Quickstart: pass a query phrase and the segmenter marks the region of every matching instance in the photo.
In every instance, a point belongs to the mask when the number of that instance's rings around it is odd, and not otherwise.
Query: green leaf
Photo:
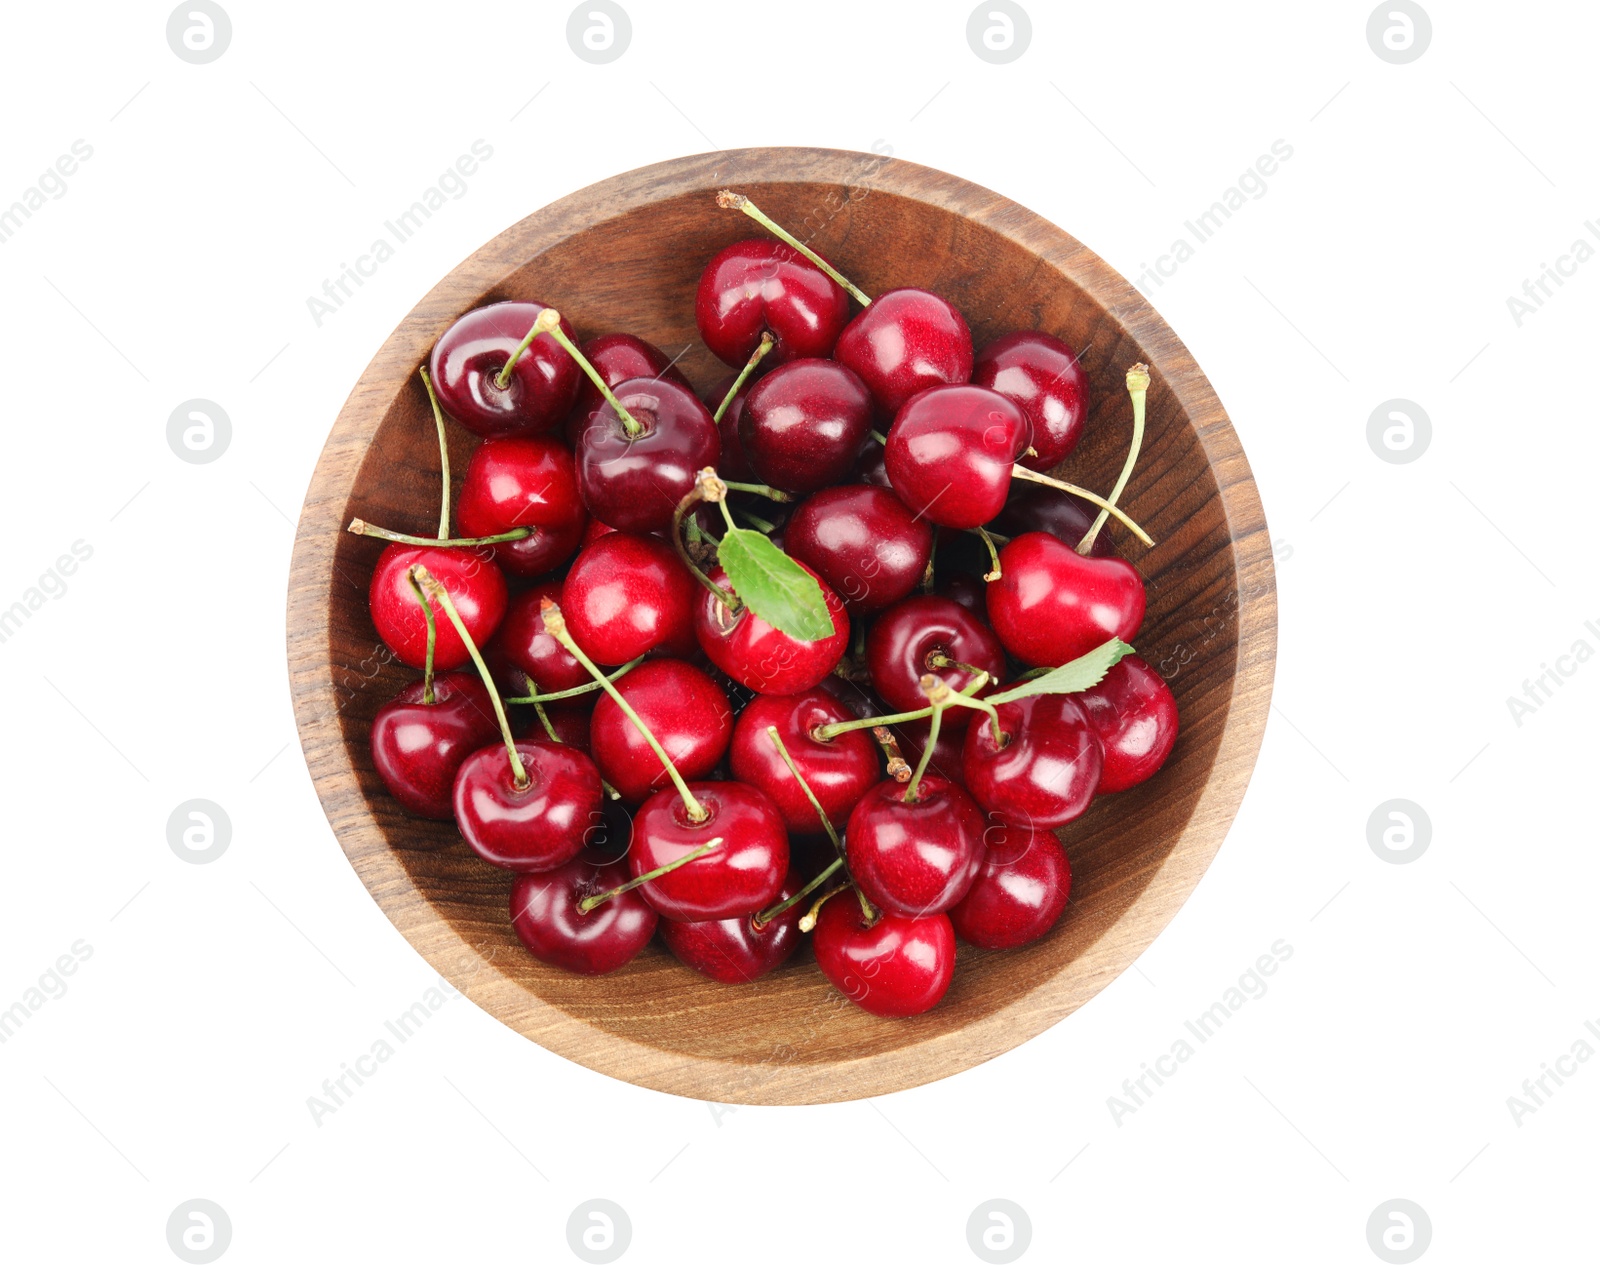
[[[1100,682],[1111,668],[1125,656],[1134,652],[1134,646],[1114,637],[1080,657],[1035,678],[989,697],[988,701],[996,705],[1035,695],[1075,693],[1088,689]]]
[[[819,641],[833,634],[834,625],[819,582],[763,535],[750,529],[733,528],[724,536],[718,548],[718,560],[727,575],[733,591],[754,614],[781,631],[801,641]]]

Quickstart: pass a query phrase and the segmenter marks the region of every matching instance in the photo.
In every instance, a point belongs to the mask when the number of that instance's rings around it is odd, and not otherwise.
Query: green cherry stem
[[[817,741],[826,742],[842,733],[867,728],[886,727],[911,721],[931,718],[932,706],[915,710],[883,716],[836,722],[814,728],[810,736]],[[959,692],[962,697],[969,697],[989,683],[991,679],[988,672],[981,672]]]
[[[906,788],[901,802],[908,804],[917,803],[917,792],[939,738],[943,712],[955,694],[941,679],[925,673],[918,682],[930,703],[930,726],[921,757]]]
[[[886,774],[895,781],[903,783],[909,780],[912,770],[908,762],[904,760],[899,748],[898,741],[886,726],[874,726],[872,731],[874,739],[878,742],[886,758]]]
[[[771,725],[765,731],[816,812],[837,854],[836,861],[799,893],[770,914],[761,916],[762,922],[796,903],[806,894],[820,885],[823,880],[837,868],[844,865],[846,856],[843,842],[788,751],[777,728]],[[875,911],[857,887],[863,918],[870,922],[875,916]]]
[[[1145,430],[1147,393],[1150,385],[1149,368],[1141,362],[1128,369],[1125,380],[1131,403],[1133,418],[1133,430],[1128,456],[1108,499],[1113,506],[1126,487],[1140,454]],[[1076,548],[1080,555],[1088,555],[1108,517],[1108,510],[1103,507]]]
[[[533,707],[536,715],[550,740],[558,744],[564,744],[554,727],[542,703],[534,702]]]
[[[438,533],[438,539],[443,540],[449,537],[451,489],[451,479],[445,419],[426,366],[420,366],[419,373],[428,395],[435,422],[440,452],[442,483],[441,506]]]
[[[753,915],[751,920],[752,926],[758,932],[768,923],[802,902],[814,891],[845,866],[843,857],[836,857],[826,868],[793,895],[771,908]]]
[[[637,438],[644,433],[644,428],[617,399],[610,386],[560,327],[561,314],[553,308],[547,308],[540,313],[522,346],[526,347],[539,333],[548,333],[573,358],[613,409],[630,439]],[[507,380],[499,384],[503,387],[508,381],[509,365],[500,375]]]
[[[676,859],[607,891],[583,898],[578,904],[578,911],[585,915],[607,900],[626,893],[702,857],[722,843],[724,839],[720,836]]]
[[[529,704],[536,706],[543,704],[582,696],[604,688],[599,681],[592,681],[566,690],[542,694],[532,694],[523,697],[507,698],[505,703],[518,705]],[[645,656],[641,656],[621,666],[606,679],[615,682],[639,665]]]
[[[684,541],[684,522],[689,513],[702,501],[713,500],[722,501],[726,494],[726,488],[712,467],[706,467],[698,473],[694,487],[681,499],[673,514],[671,540],[680,559],[699,583],[715,596],[722,605],[730,611],[736,611],[741,607],[738,598],[731,591],[724,589],[703,572],[691,556]]]
[[[743,492],[761,496],[779,503],[792,503],[796,498],[791,494],[771,487],[767,485],[742,482],[724,481],[724,486],[727,490]]]
[[[410,567],[409,574],[446,614],[466,648],[489,694],[507,751],[515,789],[524,791],[531,782],[517,749],[498,689],[489,670],[446,589],[423,565],[417,564]]]
[[[1001,578],[1002,573],[996,545],[996,540],[1002,544],[1009,543],[1008,539],[987,531],[981,526],[971,530],[982,539],[991,559],[991,570],[983,577],[986,582],[992,582]]]
[[[1154,542],[1144,529],[1119,508],[1100,496],[1076,485],[1041,474],[1017,464],[1012,470],[1013,478],[1018,478],[1067,492],[1093,504],[1116,518],[1147,546],[1153,546]]]
[[[415,575],[408,573],[407,578],[422,608],[427,628],[424,673],[424,688],[422,702],[426,705],[432,705],[436,702],[434,690],[434,665],[436,641],[436,624],[432,608]]]
[[[813,250],[767,216],[747,197],[729,190],[720,190],[716,196],[718,207],[740,210],[783,241],[800,252],[844,289],[864,307],[870,306],[872,300]]]
[[[533,528],[519,527],[495,535],[467,538],[431,538],[397,532],[370,524],[359,518],[354,518],[346,529],[353,534],[373,537],[397,543],[430,547],[449,547],[472,548],[525,539],[533,534]]]
[[[713,421],[720,423],[725,413],[742,387],[775,343],[771,333],[764,331],[757,347],[732,383],[713,415]]]
[[[750,512],[741,508],[735,511],[736,514],[764,534],[770,535],[777,530],[777,525]]]

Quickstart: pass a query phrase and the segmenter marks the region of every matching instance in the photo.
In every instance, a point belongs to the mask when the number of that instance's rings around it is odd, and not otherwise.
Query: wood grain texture
[[[1069,235],[999,195],[937,171],[874,155],[812,149],[755,149],[677,159],[612,178],[545,207],[486,244],[440,282],[391,334],[348,398],[321,456],[299,522],[288,595],[289,668],[300,739],[328,820],[357,873],[390,919],[429,962],[484,1009],[532,1040],[593,1069],[663,1091],[732,1103],[816,1103],[883,1094],[946,1076],[1005,1052],[1070,1014],[1125,969],[1161,931],[1198,882],[1232,822],[1255,762],[1271,693],[1276,637],[1275,584],[1269,537],[1249,467],[1221,404],[1183,344],[1125,280]],[[1061,472],[1086,486],[1108,489],[1125,453],[1129,416],[1121,376],[1139,359],[1152,369],[1146,448],[1123,502],[1159,543],[1147,551],[1111,526],[1120,548],[1146,578],[1150,604],[1137,646],[1174,688],[1183,730],[1167,767],[1142,788],[1101,798],[1062,834],[1074,875],[1072,903],[1054,933],[1026,949],[994,955],[963,947],[951,992],[935,1011],[908,1021],[873,1018],[832,991],[805,949],[786,967],[748,987],[721,986],[677,964],[656,944],[618,973],[595,980],[567,975],[532,960],[508,927],[509,875],[474,858],[450,825],[409,819],[386,794],[370,763],[367,732],[374,712],[413,674],[389,661],[366,612],[367,581],[382,544],[341,530],[353,516],[428,535],[437,515],[437,447],[417,367],[454,318],[484,301],[531,297],[559,307],[585,337],[622,329],[655,341],[702,387],[724,371],[697,340],[691,301],[700,270],[717,248],[760,231],[742,216],[715,208],[713,191],[735,186],[818,248],[870,294],[905,284],[937,289],[964,311],[978,344],[1016,327],[1049,330],[1081,350],[1094,397],[1086,439]],[[473,437],[454,427],[453,468],[462,470]]]

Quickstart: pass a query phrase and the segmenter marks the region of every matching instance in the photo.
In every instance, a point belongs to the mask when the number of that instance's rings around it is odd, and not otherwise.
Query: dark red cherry
[[[950,571],[939,576],[935,585],[935,594],[953,601],[981,620],[986,619],[986,582],[977,576],[961,571]]]
[[[589,518],[578,493],[572,453],[557,440],[541,437],[509,437],[485,440],[471,456],[457,502],[456,517],[460,531],[467,536],[490,536],[524,526],[533,529],[530,537],[492,546],[494,558],[512,575],[532,578],[565,564],[580,544]]]
[[[518,694],[524,685],[537,693],[555,693],[589,683],[592,679],[582,665],[545,631],[540,611],[540,601],[546,598],[559,603],[562,599],[562,581],[543,581],[511,597],[505,616],[493,640],[484,650],[486,660],[493,664],[503,664],[521,673],[521,680],[515,690]]]
[[[977,527],[993,520],[1005,505],[1016,457],[1025,445],[1027,421],[1016,403],[984,387],[963,384],[930,388],[909,399],[899,412],[889,432],[885,453],[886,470],[897,495],[914,511],[934,523],[958,529]]]
[[[580,350],[610,388],[615,388],[622,383],[637,378],[661,378],[687,389],[692,385],[668,356],[653,344],[628,333],[610,333],[582,342]],[[586,374],[582,374],[573,410],[573,417],[586,418],[605,404],[602,395]]]
[[[559,602],[573,636],[581,648],[601,665],[617,666],[660,647],[678,655],[693,651],[692,612],[697,586],[671,546],[658,538],[618,532],[603,536],[581,550],[562,585]]]
[[[373,764],[392,795],[411,813],[434,820],[448,820],[453,814],[452,791],[456,773],[467,756],[494,740],[499,731],[492,705],[481,680],[472,672],[443,673],[434,678],[434,703],[423,703],[424,681],[411,682],[379,710],[372,723],[370,739]]]
[[[777,805],[790,832],[811,834],[822,829],[816,811],[766,731],[775,726],[783,743],[834,827],[843,828],[856,802],[881,777],[876,743],[867,730],[851,730],[821,742],[812,733],[823,725],[856,719],[853,710],[819,686],[787,696],[759,695],[746,705],[735,725],[730,750],[730,769],[734,779],[762,788]]]
[[[1035,456],[1019,455],[1020,463],[1036,471],[1049,471],[1073,451],[1082,434],[1088,399],[1087,379],[1072,349],[1056,337],[1040,331],[1018,331],[989,342],[975,357],[971,381],[1008,397],[1020,406],[1030,423],[1028,445],[1035,449]]]
[[[775,902],[789,867],[789,850],[781,813],[760,789],[737,782],[688,782],[689,789],[708,814],[703,822],[693,822],[678,790],[669,787],[646,800],[636,814],[628,861],[634,878],[646,874],[720,838],[721,842],[704,855],[642,885],[639,890],[663,918],[687,922],[733,918],[760,910]]]
[[[805,910],[803,903],[784,912],[768,922],[757,925],[754,914],[745,914],[726,919],[685,922],[664,919],[659,925],[663,942],[678,960],[709,977],[725,983],[748,983],[766,974],[789,959],[804,940],[797,926]],[[791,871],[774,900],[774,905],[790,897],[803,886],[803,880]]]
[[[1004,677],[1005,656],[999,639],[978,618],[951,599],[930,595],[908,597],[881,615],[867,632],[866,661],[873,687],[894,713],[927,707],[927,698],[919,686],[922,675],[932,674],[959,692],[972,681],[972,674],[949,663],[959,663],[989,673],[994,684]],[[966,728],[975,710],[953,705],[943,713],[942,727],[953,732]]]
[[[739,436],[739,424],[748,395],[755,383],[751,378],[742,385],[717,423],[719,435],[720,452],[717,470],[724,479],[745,482],[756,482],[754,472],[745,456]],[[737,375],[727,374],[702,395],[702,401],[714,415],[736,380]]]
[[[813,687],[832,671],[842,657],[849,638],[849,620],[839,596],[818,579],[835,629],[831,636],[815,641],[800,641],[762,620],[745,606],[732,613],[715,594],[703,589],[697,595],[694,610],[694,629],[700,645],[710,660],[731,678],[752,691],[771,694],[791,694]],[[718,566],[711,574],[711,579],[725,590],[730,586],[725,572]]]
[[[894,781],[880,782],[863,796],[851,813],[845,832],[848,871],[871,903],[889,911],[915,916],[944,912],[961,899],[974,879],[981,862],[985,821],[976,803],[961,787],[942,777],[925,772],[917,785],[915,801],[905,802],[907,786]]]
[[[508,597],[505,579],[497,564],[470,549],[458,547],[439,548],[395,543],[385,547],[373,571],[369,592],[369,609],[377,633],[401,662],[416,669],[425,666],[428,623],[408,576],[410,566],[421,565],[444,587],[474,642],[481,646],[493,636],[506,610]],[[453,625],[436,602],[430,600],[436,627],[435,669],[442,672],[467,664],[470,655]]]
[[[518,788],[504,743],[485,746],[466,759],[458,770],[453,791],[454,814],[460,833],[474,852],[488,862],[514,871],[537,872],[552,869],[571,859],[581,850],[592,812],[600,810],[602,790],[594,763],[579,750],[545,741],[517,741],[517,750],[529,779],[526,787]]]
[[[695,299],[695,320],[706,346],[730,367],[743,368],[766,331],[776,340],[766,359],[772,365],[799,358],[829,356],[849,316],[846,291],[789,245],[768,239],[749,239],[729,245],[712,258],[701,275]]]
[[[668,529],[676,505],[691,490],[698,470],[717,464],[720,448],[717,428],[709,412],[691,390],[664,379],[638,378],[617,385],[614,393],[641,431],[631,436],[609,403],[592,414],[577,444],[577,476],[582,500],[592,515],[620,531],[644,533]]]
[[[838,482],[848,475],[872,425],[872,399],[860,378],[848,368],[828,359],[804,358],[790,361],[772,370],[750,390],[740,417],[739,434],[744,456],[762,482],[789,492],[805,494]]]
[[[839,595],[852,616],[873,614],[910,594],[923,577],[932,547],[932,529],[927,522],[914,516],[891,491],[864,484],[848,484],[817,491],[796,508],[785,527],[784,547],[790,555],[810,568]]]
[[[991,826],[985,835],[986,850],[980,872],[964,898],[948,912],[956,934],[973,945],[992,950],[1019,948],[1041,937],[1055,925],[1067,905],[1071,881],[1070,865],[1058,839],[1051,833],[1022,826]]]
[[[589,755],[591,742],[590,731],[592,707],[586,698],[581,697],[571,702],[558,702],[543,705],[546,714],[556,732],[556,741]],[[530,736],[542,738],[547,736],[541,724],[535,719],[530,719],[532,723],[525,723]]]
[[[870,927],[865,925],[859,903],[846,892],[829,900],[821,909],[812,940],[820,970],[836,989],[868,1012],[883,1017],[906,1017],[927,1012],[945,996],[954,974],[956,946],[951,920],[944,914],[911,918],[883,911]]]
[[[981,716],[972,723],[966,735],[962,760],[963,782],[980,806],[1004,822],[1044,829],[1056,828],[1077,818],[1087,809],[1100,783],[1102,760],[1101,743],[1085,712],[1070,694],[1033,695],[997,707],[1002,737],[997,745],[989,718]]]
[[[1003,577],[987,586],[987,607],[991,625],[1010,654],[1032,666],[1058,666],[1078,657],[1114,636],[1130,642],[1141,626],[1145,609],[1144,585],[1137,571],[1123,559],[1079,556],[1072,547],[1046,533],[1030,532],[1016,537],[999,552]]]
[[[540,334],[519,357],[505,389],[498,386],[498,377],[546,305],[536,302],[507,301],[480,307],[463,315],[439,339],[430,358],[431,379],[444,411],[468,429],[483,437],[543,433],[557,427],[573,404],[582,374],[576,363],[549,333]],[[572,329],[563,318],[560,329],[571,339]]]
[[[1098,790],[1108,792],[1124,791],[1148,779],[1162,766],[1174,746],[1179,729],[1176,701],[1162,677],[1141,657],[1129,654],[1112,667],[1099,684],[1075,696],[1099,735],[1105,758]]]
[[[1056,488],[1014,479],[1004,508],[993,523],[994,531],[1012,537],[1037,530],[1047,533],[1075,548],[1087,533],[1098,513],[1098,509],[1080,498]],[[1090,555],[1100,557],[1117,556],[1109,534],[1103,530],[1096,537],[1090,548]]]
[[[894,416],[909,398],[925,388],[943,384],[964,383],[970,379],[974,361],[971,333],[960,312],[943,298],[923,289],[903,288],[882,293],[847,325],[838,338],[833,357],[856,372],[866,385],[885,416]]]
[[[677,659],[656,659],[639,665],[616,682],[616,687],[664,749],[685,779],[704,777],[714,770],[728,748],[734,720],[725,693],[703,671]],[[603,777],[630,803],[638,803],[670,783],[669,776],[641,732],[607,693],[596,702],[590,722],[590,749]]]
[[[577,909],[582,900],[627,883],[629,871],[621,861],[603,863],[586,851],[557,868],[544,873],[520,875],[511,888],[510,909],[513,931],[536,959],[576,974],[597,975],[613,971],[627,963],[648,943],[658,924],[658,915],[636,890],[608,899],[585,914]]]

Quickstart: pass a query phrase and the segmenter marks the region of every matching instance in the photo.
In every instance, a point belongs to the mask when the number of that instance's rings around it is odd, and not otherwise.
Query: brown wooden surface
[[[883,1094],[946,1076],[1005,1052],[1070,1014],[1124,970],[1161,931],[1199,880],[1231,824],[1255,762],[1270,698],[1276,638],[1275,584],[1268,534],[1250,470],[1222,406],[1184,346],[1136,291],[1092,252],[1031,212],[985,189],[930,169],[873,155],[811,149],[755,149],[674,160],[609,179],[543,208],[485,245],[438,284],[389,337],[348,398],[320,458],[299,523],[288,596],[289,666],[298,726],[309,768],[335,835],[380,907],[425,958],[493,1016],[547,1048],[601,1072],[668,1092],[735,1103],[815,1103]],[[343,532],[352,516],[427,535],[437,521],[437,448],[416,368],[447,325],[473,305],[505,298],[534,298],[560,307],[584,337],[622,329],[655,341],[702,387],[725,371],[698,342],[691,303],[701,267],[719,247],[761,231],[743,216],[714,207],[715,189],[737,187],[823,252],[870,295],[901,284],[934,288],[964,311],[978,344],[1014,328],[1044,328],[1080,350],[1095,397],[1086,439],[1061,472],[1102,492],[1113,483],[1129,434],[1122,372],[1139,359],[1153,368],[1146,449],[1123,502],[1159,543],[1146,551],[1113,524],[1107,529],[1148,581],[1149,609],[1137,646],[1171,680],[1183,729],[1168,766],[1142,788],[1101,798],[1062,834],[1075,877],[1069,911],[1050,936],[1023,950],[991,955],[963,946],[951,992],[934,1011],[911,1020],[875,1019],[831,990],[805,948],[785,968],[748,987],[721,986],[679,965],[655,943],[625,969],[597,980],[567,975],[532,960],[508,927],[509,875],[475,859],[448,824],[409,819],[386,794],[371,765],[366,736],[373,714],[413,673],[389,662],[366,613],[366,585],[382,543]],[[473,437],[454,427],[453,467],[460,472]]]

